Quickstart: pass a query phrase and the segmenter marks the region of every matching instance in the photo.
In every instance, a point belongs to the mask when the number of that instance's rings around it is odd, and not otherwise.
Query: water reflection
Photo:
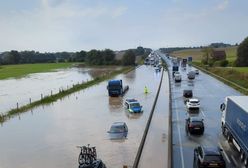
[[[125,115],[126,115],[128,119],[138,119],[142,116],[143,112],[139,113],[131,113],[127,111],[129,110],[125,110]]]
[[[25,77],[16,79],[11,79],[1,80],[0,85],[0,98],[1,106],[0,113],[6,112],[13,108],[15,108],[18,101],[19,107],[28,104],[30,101],[30,97],[32,102],[41,99],[41,94],[45,96],[57,93],[62,89],[66,89],[70,88],[75,84],[85,82],[102,75],[110,72],[115,69],[120,69],[116,67],[92,68],[77,68],[73,68],[61,69],[57,71],[53,72],[39,73],[31,74]]]
[[[132,71],[132,72],[125,75],[125,77],[126,81],[131,82],[133,82],[135,80],[136,76],[136,70]]]
[[[123,97],[110,97],[108,98],[109,102],[109,107],[110,111],[122,108],[123,106]]]

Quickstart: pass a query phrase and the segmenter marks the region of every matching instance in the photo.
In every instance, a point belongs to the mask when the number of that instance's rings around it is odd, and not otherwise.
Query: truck
[[[220,109],[222,112],[221,122],[222,132],[223,136],[229,141],[227,142],[233,143],[233,144],[239,153],[240,159],[244,163],[247,168],[248,166],[248,102],[248,96],[229,96],[225,98],[225,102],[220,105]]]
[[[116,96],[122,96],[129,88],[129,86],[127,86],[123,87],[123,85],[122,80],[112,80],[108,81],[108,83],[107,88],[109,96],[113,97]]]
[[[187,63],[187,59],[183,58],[182,61],[181,65],[182,67],[186,67]]]

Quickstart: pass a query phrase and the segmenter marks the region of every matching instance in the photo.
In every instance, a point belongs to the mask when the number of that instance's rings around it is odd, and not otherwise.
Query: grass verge
[[[243,73],[232,68],[211,67],[205,67],[202,65],[197,63],[193,63],[193,64],[195,67],[200,69],[206,73],[214,77],[228,85],[242,93],[246,95],[248,94],[248,75],[247,73]]]
[[[49,104],[58,100],[66,96],[78,91],[89,87],[94,85],[111,78],[119,74],[123,73],[127,73],[134,69],[134,67],[124,67],[124,68],[112,72],[106,75],[100,76],[102,77],[97,77],[94,79],[85,83],[81,84],[77,84],[73,86],[73,87],[66,90],[62,90],[58,93],[50,96],[47,96],[42,99],[23,106],[9,111],[5,114],[0,114],[0,122],[2,123],[14,116],[27,111],[37,106],[45,104]]]
[[[9,65],[1,65],[0,68],[0,80],[10,78],[17,78],[22,77],[29,74],[33,73],[46,72],[50,72],[56,70],[54,69],[67,68],[72,66],[76,63],[41,63],[37,64],[27,64]]]

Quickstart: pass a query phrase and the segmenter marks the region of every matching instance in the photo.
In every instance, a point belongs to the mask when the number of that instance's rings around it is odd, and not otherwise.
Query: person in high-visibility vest
[[[148,89],[147,86],[145,86],[144,91],[145,95],[146,94],[148,93]]]

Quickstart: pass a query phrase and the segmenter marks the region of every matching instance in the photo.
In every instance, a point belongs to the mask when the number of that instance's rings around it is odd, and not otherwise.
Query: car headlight
[[[133,110],[131,109],[128,110],[131,112],[133,112]]]

